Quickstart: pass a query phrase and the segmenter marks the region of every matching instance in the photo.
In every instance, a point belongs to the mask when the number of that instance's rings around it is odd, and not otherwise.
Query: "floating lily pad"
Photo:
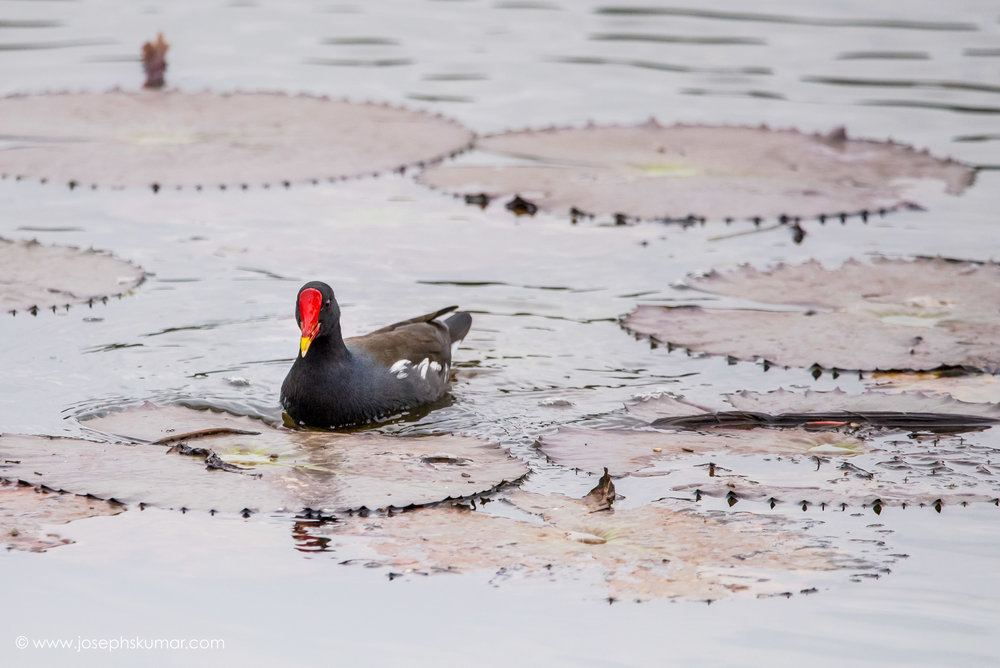
[[[552,129],[511,132],[483,138],[476,145],[481,154],[479,164],[441,165],[424,171],[418,179],[425,184],[458,194],[512,197],[518,195],[538,208],[557,213],[577,212],[667,220],[787,218],[837,216],[883,212],[917,204],[927,206],[941,190],[957,196],[973,183],[974,173],[969,167],[893,143],[848,139],[842,128],[825,135],[808,135],[795,131],[748,127],[686,125],[662,126],[652,121],[643,125]]]
[[[12,138],[6,150],[0,150],[0,173],[10,176],[39,178],[75,186],[156,186],[278,185],[371,174],[436,161],[468,147],[474,134],[455,122],[427,113],[382,105],[360,104],[303,95],[292,96],[278,93],[188,93],[147,90],[133,93],[125,92],[21,95],[0,98],[0,115],[4,120],[4,135]]]
[[[538,446],[546,456],[558,464],[598,474],[606,466],[612,475],[620,476],[645,469],[656,461],[688,458],[693,455],[703,457],[713,453],[768,454],[802,455],[817,454],[853,455],[864,451],[864,442],[850,435],[811,432],[797,429],[735,431],[731,433],[703,433],[690,431],[676,432],[628,430],[604,430],[564,427],[553,433],[539,437]]]
[[[779,365],[860,370],[926,370],[946,366],[961,366],[990,371],[1000,368],[1000,317],[1000,266],[925,259],[910,261],[878,259],[871,264],[849,261],[837,269],[825,269],[816,261],[795,265],[784,265],[763,273],[747,266],[727,273],[716,272],[690,281],[691,286],[703,291],[803,309],[774,311],[758,309],[640,306],[621,321],[630,332],[691,350],[749,360],[762,359]]]
[[[664,476],[665,491],[686,497],[702,494],[731,497],[731,503],[743,499],[854,505],[878,503],[886,505],[992,501],[1000,496],[1000,471],[994,472],[994,462],[1000,454],[1000,432],[995,428],[967,435],[925,434],[913,439],[901,431],[869,428],[864,424],[841,423],[837,430],[818,424],[812,429],[734,429],[724,424],[711,428],[705,419],[698,431],[673,429],[605,429],[563,428],[539,438],[537,447],[558,464],[597,474],[606,467],[615,475]],[[1000,420],[999,406],[970,404],[943,397],[918,394],[867,393],[853,396],[840,391],[795,393],[782,390],[764,394],[746,392],[727,396],[726,402],[735,410],[789,412],[840,411],[861,413],[874,410],[921,414],[935,411]],[[654,420],[696,414],[697,408],[668,397],[648,399],[629,408],[633,414]]]
[[[10,312],[60,307],[75,303],[105,299],[110,296],[119,296],[140,284],[146,275],[139,267],[101,252],[62,246],[47,246],[34,241],[13,241],[0,238],[0,309]]]
[[[929,436],[918,439],[884,436],[860,439],[848,434],[768,430],[748,438],[742,434],[652,433],[623,430],[564,430],[538,440],[542,451],[557,464],[592,471],[605,466],[614,472],[650,477],[663,476],[662,495],[689,499],[705,495],[724,497],[732,494],[731,503],[743,500],[857,506],[878,502],[882,505],[946,504],[995,501],[1000,495],[1000,477],[991,462],[1000,454],[1000,443],[994,433],[987,437]]]
[[[68,523],[75,520],[105,515],[115,515],[125,510],[121,506],[104,501],[70,494],[50,493],[33,487],[14,484],[0,484],[0,544],[12,549],[40,552],[73,542],[49,530],[48,526]]]
[[[599,582],[606,597],[636,600],[667,598],[703,600],[727,597],[734,594],[761,595],[801,591],[829,582],[848,561],[843,553],[813,536],[807,536],[779,518],[740,513],[726,516],[705,516],[671,509],[661,504],[596,512],[589,501],[514,490],[507,499],[515,508],[535,516],[536,523],[448,507],[425,508],[387,518],[358,519],[311,529],[315,532],[329,528],[333,542],[348,536],[363,536],[363,562],[383,564],[401,572],[495,572],[494,583],[507,578],[584,579]],[[338,546],[338,556],[358,547],[358,543],[345,547]],[[851,559],[850,566],[857,570],[864,566]]]
[[[453,435],[394,437],[371,433],[306,432],[272,427],[250,419],[176,407],[159,408],[148,404],[84,423],[91,429],[143,443],[129,444],[70,439],[10,435],[0,436],[0,476],[126,503],[144,503],[166,507],[224,511],[321,510],[330,512],[362,508],[401,507],[475,495],[524,476],[527,467],[499,448],[473,438]]]

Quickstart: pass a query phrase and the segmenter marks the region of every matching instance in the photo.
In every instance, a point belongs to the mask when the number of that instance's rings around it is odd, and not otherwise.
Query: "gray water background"
[[[137,47],[161,29],[171,43],[167,82],[183,90],[285,90],[385,101],[442,112],[480,133],[520,127],[646,120],[766,124],[822,132],[844,124],[852,136],[901,140],[981,167],[976,188],[927,212],[902,212],[864,224],[805,224],[806,240],[797,246],[786,229],[736,236],[748,227],[571,224],[559,215],[517,220],[496,204],[480,212],[396,176],[329,186],[223,192],[73,191],[52,184],[0,182],[0,236],[106,249],[143,266],[151,275],[133,296],[89,309],[6,319],[0,325],[0,431],[80,435],[77,416],[147,400],[186,401],[276,419],[277,390],[297,345],[292,304],[299,283],[321,277],[336,287],[351,334],[456,301],[476,313],[474,330],[456,352],[459,374],[451,406],[384,429],[407,433],[452,430],[498,439],[533,466],[527,489],[582,495],[592,482],[547,464],[529,446],[543,430],[613,411],[631,398],[666,390],[709,404],[725,391],[786,387],[863,389],[855,377],[813,379],[806,373],[655,350],[625,334],[614,320],[639,303],[687,303],[692,296],[677,285],[689,273],[749,262],[761,267],[816,258],[828,266],[877,253],[895,257],[935,254],[975,260],[1000,260],[996,223],[1000,129],[1000,9],[991,2],[704,3],[698,6],[568,2],[38,2],[0,1],[0,93],[137,88],[141,78]],[[606,605],[582,582],[491,586],[485,577],[445,575],[388,581],[383,570],[338,565],[336,556],[296,552],[287,517],[241,519],[151,510],[79,522],[61,530],[78,543],[42,555],[4,553],[0,579],[7,603],[0,618],[0,657],[6,665],[208,664],[385,665],[849,665],[995,665],[1000,659],[997,509],[985,506],[823,517],[833,531],[863,533],[879,523],[894,551],[907,555],[885,577],[786,599]],[[16,650],[16,637],[143,636],[225,638],[225,651],[145,655]]]

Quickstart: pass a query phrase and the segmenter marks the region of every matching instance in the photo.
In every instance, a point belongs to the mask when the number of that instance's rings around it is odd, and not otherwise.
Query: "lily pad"
[[[139,92],[125,92],[19,95],[0,98],[0,115],[4,120],[4,134],[12,139],[5,150],[0,150],[0,174],[36,178],[72,185],[133,186],[154,187],[287,184],[373,174],[433,162],[467,148],[474,134],[457,123],[428,113],[375,104],[360,104],[305,95],[273,93],[192,93],[146,90]]]
[[[859,438],[849,434],[797,432],[792,430],[754,430],[749,438],[742,434],[653,433],[624,430],[564,430],[539,438],[539,448],[558,464],[592,472],[605,466],[615,473],[664,478],[659,494],[697,500],[702,495],[729,497],[731,505],[741,500],[856,506],[871,505],[953,504],[976,502],[994,502],[1000,495],[1000,479],[992,463],[1000,452],[1000,443],[993,432],[984,438],[954,436],[913,439],[887,436]]]
[[[81,250],[73,247],[43,245],[35,241],[13,241],[0,238],[0,308],[7,312],[28,311],[66,306],[73,303],[91,302],[113,296],[120,296],[139,285],[144,279],[144,271],[133,264],[94,250]]]
[[[671,509],[662,504],[595,512],[590,501],[514,490],[506,499],[518,512],[531,514],[532,522],[450,507],[424,508],[386,518],[359,519],[312,528],[314,532],[329,528],[331,540],[345,542],[346,537],[361,536],[365,540],[337,546],[339,557],[361,547],[365,564],[377,563],[402,572],[484,572],[493,574],[493,583],[509,578],[581,579],[599,582],[605,597],[644,600],[662,598],[713,600],[737,594],[756,596],[806,590],[829,581],[845,566],[858,569],[865,567],[823,541],[795,529],[779,518],[743,513],[709,516]]]
[[[420,182],[460,195],[518,196],[545,211],[627,216],[664,220],[803,218],[875,213],[931,203],[940,190],[957,196],[975,181],[972,168],[894,143],[848,139],[842,127],[826,135],[753,127],[689,125],[662,126],[653,121],[637,126],[595,126],[512,132],[482,138],[476,146],[480,153],[478,164],[438,165],[421,173]]]
[[[869,504],[892,505],[992,501],[1000,496],[1000,477],[993,464],[1000,452],[1000,432],[996,428],[966,435],[924,433],[916,437],[901,437],[899,430],[867,428],[864,424],[843,424],[835,431],[828,426],[809,429],[733,429],[724,424],[711,429],[705,420],[697,431],[672,429],[601,429],[563,428],[539,438],[538,446],[546,456],[558,464],[598,474],[606,467],[615,475],[664,476],[664,491],[687,498],[703,495],[728,496],[732,504],[743,499],[854,505]],[[866,393],[852,396],[840,391],[795,393],[782,390],[764,394],[745,392],[727,396],[727,403],[738,410],[797,412],[838,409],[859,413],[874,410],[921,413],[931,410],[994,419],[1000,418],[1000,406],[963,403],[946,397],[911,394]],[[662,418],[696,414],[697,408],[668,397],[649,399],[629,407],[630,413],[662,423]]]
[[[779,365],[859,370],[928,370],[950,365],[989,371],[1000,369],[1000,317],[1000,265],[960,263],[938,259],[894,260],[882,258],[868,265],[852,260],[835,269],[826,269],[814,260],[800,265],[782,265],[768,272],[745,267],[726,273],[716,272],[690,280],[691,287],[713,293],[802,310],[772,310],[641,305],[621,321],[627,331],[695,351],[749,360],[762,359]]]
[[[395,437],[372,433],[339,433],[299,431],[272,427],[250,419],[176,407],[146,405],[84,422],[91,429],[140,442],[131,444],[13,435],[0,436],[0,476],[126,503],[143,503],[166,507],[236,512],[309,509],[331,512],[363,508],[404,507],[475,495],[522,477],[528,468],[499,448],[473,438],[447,434],[421,437]]]
[[[626,429],[587,429],[579,427],[562,427],[558,431],[540,436],[536,444],[547,457],[558,464],[597,474],[606,467],[612,475],[620,476],[648,469],[658,461],[685,460],[697,455],[700,461],[710,454],[804,455],[854,455],[865,451],[864,440],[845,434],[806,431],[802,429],[773,429],[735,430],[725,432],[665,431],[645,431]]]
[[[49,525],[65,524],[75,520],[99,516],[114,515],[124,511],[124,507],[104,501],[71,494],[49,493],[31,486],[12,484],[0,484],[0,544],[12,549],[39,552],[73,542],[49,530]]]
[[[607,468],[612,475],[619,476],[646,469],[655,462],[665,460],[687,459],[693,456],[704,457],[712,453],[787,455],[831,454],[854,455],[864,451],[864,442],[850,435],[811,432],[799,429],[734,431],[723,433],[706,433],[687,431],[604,430],[564,427],[553,433],[540,436],[537,445],[547,457],[558,464],[594,473]]]

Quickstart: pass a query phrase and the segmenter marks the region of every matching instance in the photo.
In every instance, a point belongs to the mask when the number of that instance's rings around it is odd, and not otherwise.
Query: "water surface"
[[[558,215],[516,219],[497,204],[480,211],[397,176],[281,191],[169,192],[84,190],[0,180],[0,236],[106,249],[149,270],[147,283],[119,302],[1,320],[0,431],[80,435],[79,415],[142,401],[191,402],[277,420],[277,391],[297,347],[293,300],[299,284],[318,277],[335,286],[350,334],[452,303],[474,312],[474,329],[456,352],[458,379],[450,406],[381,428],[412,435],[448,429],[498,440],[537,470],[525,485],[533,491],[585,492],[589,482],[547,463],[531,446],[538,433],[618,409],[633,397],[667,390],[709,404],[723,392],[798,387],[861,391],[857,376],[830,377],[658,350],[623,333],[615,320],[639,303],[687,303],[693,296],[678,286],[686,274],[748,262],[760,267],[815,258],[830,266],[872,254],[1000,260],[998,155],[997,14],[994,2],[854,2],[809,6],[785,0],[754,4],[717,0],[698,6],[601,2],[252,2],[42,2],[0,1],[0,92],[9,93],[139,86],[138,46],[161,29],[171,43],[167,82],[184,90],[279,89],[400,103],[447,114],[483,134],[518,127],[646,120],[765,124],[823,131],[845,124],[852,136],[895,139],[982,167],[975,188],[929,212],[901,212],[863,223],[807,223],[801,245],[785,228],[574,225]],[[190,634],[227,639],[224,661],[434,665],[454,663],[552,665],[845,665],[994,665],[1000,658],[993,632],[1000,621],[997,508],[982,506],[818,516],[831,532],[880,532],[893,551],[908,555],[877,581],[848,580],[812,596],[702,604],[657,602],[606,606],[578,581],[535,587],[455,575],[389,581],[384,571],[338,565],[337,555],[299,553],[288,517],[212,517],[151,510],[80,522],[62,530],[78,543],[43,555],[6,553],[0,581],[8,595],[0,653],[12,665],[135,663],[136,655],[18,653],[14,635]],[[155,657],[157,662],[217,663],[209,652]]]

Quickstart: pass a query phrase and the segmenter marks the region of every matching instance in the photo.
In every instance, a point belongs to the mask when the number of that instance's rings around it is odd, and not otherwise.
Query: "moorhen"
[[[324,428],[363,424],[440,398],[448,389],[450,378],[451,346],[464,338],[471,326],[471,315],[463,312],[455,313],[442,322],[436,318],[457,309],[453,306],[390,325],[366,335],[344,339],[341,330],[339,306],[330,285],[314,280],[306,284],[299,291],[296,304],[296,320],[301,330],[300,350],[281,387],[281,404],[290,417],[300,424]]]

